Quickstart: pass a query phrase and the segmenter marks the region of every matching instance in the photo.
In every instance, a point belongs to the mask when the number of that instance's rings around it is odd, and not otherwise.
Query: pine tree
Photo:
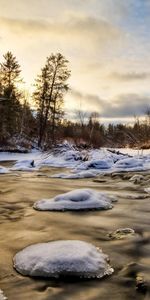
[[[35,87],[36,87],[33,97],[37,107],[37,115],[39,136],[38,141],[38,145],[41,146],[46,134],[48,122],[51,127],[51,139],[54,143],[55,137],[55,129],[57,124],[60,120],[63,113],[63,98],[65,93],[68,89],[68,86],[66,82],[70,75],[70,71],[69,71],[67,66],[68,62],[61,53],[55,54],[57,55],[52,54],[47,58],[45,66],[41,71],[41,73],[37,78]]]
[[[15,56],[10,52],[8,52],[3,56],[4,60],[0,65],[0,71],[1,91],[1,95],[3,106],[2,104],[3,116],[2,131],[4,133],[8,135],[8,137],[12,135],[18,131],[19,129],[20,123],[20,117],[21,105],[19,101],[21,94],[18,89],[18,83],[21,82],[20,76],[21,70],[20,71],[20,66],[17,61]]]

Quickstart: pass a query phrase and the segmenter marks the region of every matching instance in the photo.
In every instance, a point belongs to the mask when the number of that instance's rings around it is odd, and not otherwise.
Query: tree
[[[38,132],[38,146],[41,146],[46,135],[47,128],[48,122],[51,127],[51,138],[54,143],[55,137],[55,130],[58,120],[59,122],[61,117],[63,113],[62,105],[63,107],[63,100],[65,92],[68,90],[68,85],[66,82],[70,75],[70,71],[68,69],[68,62],[62,54],[58,53],[56,54],[51,54],[47,59],[44,68],[42,68],[41,73],[36,79],[35,90],[33,97],[37,107]]]
[[[3,56],[4,60],[0,65],[0,94],[2,102],[0,109],[3,113],[3,121],[1,124],[1,129],[3,133],[6,132],[9,136],[17,132],[19,128],[20,116],[21,105],[19,99],[20,101],[21,94],[19,91],[18,87],[18,83],[21,82],[20,75],[21,71],[20,66],[16,59],[16,57],[10,52],[8,52]]]

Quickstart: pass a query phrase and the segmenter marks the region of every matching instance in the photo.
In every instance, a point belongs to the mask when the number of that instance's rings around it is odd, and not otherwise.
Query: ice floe
[[[88,189],[78,189],[62,194],[61,194],[51,199],[43,199],[38,201],[34,204],[34,208],[38,210],[62,211],[69,210],[85,210],[96,209],[101,210],[110,209],[113,207],[112,202],[116,202],[116,198],[105,193],[94,191],[96,190]]]
[[[106,275],[111,275],[113,272],[113,270],[108,263],[108,256],[102,253],[102,251],[91,244],[82,241],[74,240],[67,240],[63,241],[56,241],[45,243],[41,243],[29,246],[16,254],[14,258],[14,267],[17,271],[23,275],[46,277],[52,277],[57,278],[61,276],[74,276],[86,278],[101,278]]]

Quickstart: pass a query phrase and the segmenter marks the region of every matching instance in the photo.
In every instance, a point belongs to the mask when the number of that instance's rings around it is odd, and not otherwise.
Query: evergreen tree
[[[0,80],[1,84],[0,88],[2,104],[0,107],[1,113],[3,112],[3,121],[1,124],[1,129],[2,133],[8,135],[8,137],[12,135],[17,132],[18,132],[20,124],[20,117],[21,105],[19,101],[21,94],[18,89],[18,83],[21,81],[20,76],[20,66],[17,61],[15,56],[10,52],[8,52],[3,56],[4,60],[0,65]]]
[[[35,87],[36,87],[35,91],[33,95],[33,98],[37,106],[37,111],[38,129],[39,135],[38,140],[38,144],[40,147],[46,135],[47,128],[48,122],[51,127],[51,138],[54,143],[55,137],[55,131],[57,124],[60,120],[63,113],[63,98],[65,93],[68,89],[68,86],[66,82],[70,75],[70,71],[69,71],[67,66],[68,62],[62,54],[58,53],[57,55],[52,54],[47,58],[45,66],[41,71],[41,73],[37,78]]]

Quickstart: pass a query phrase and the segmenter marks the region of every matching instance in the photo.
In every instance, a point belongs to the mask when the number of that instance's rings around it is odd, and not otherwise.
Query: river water
[[[149,300],[150,250],[150,199],[144,191],[145,186],[150,186],[150,174],[143,173],[145,177],[144,183],[140,184],[135,184],[129,181],[130,173],[113,176],[109,175],[102,177],[98,180],[88,179],[68,180],[52,178],[47,178],[46,175],[51,173],[65,171],[58,169],[52,169],[46,168],[39,172],[17,172],[10,174],[0,176],[0,286],[9,300],[25,300],[29,299],[44,300],[106,300],[104,299],[119,300],[142,299]],[[102,248],[103,252],[109,255],[111,265],[115,271],[112,275],[101,280],[72,280],[46,280],[41,278],[35,279],[21,276],[13,269],[12,258],[18,251],[27,246],[36,243],[63,239],[69,239],[82,240],[93,244],[98,247]],[[90,188],[106,192],[112,195],[117,195],[118,201],[111,210],[103,211],[73,212],[41,212],[37,211],[32,208],[34,202],[43,198],[50,198],[58,194],[66,192],[78,188]],[[129,227],[137,231],[135,236],[119,240],[110,240],[107,234],[121,227]],[[147,287],[141,290],[136,289],[136,276],[141,276],[146,282]]]

